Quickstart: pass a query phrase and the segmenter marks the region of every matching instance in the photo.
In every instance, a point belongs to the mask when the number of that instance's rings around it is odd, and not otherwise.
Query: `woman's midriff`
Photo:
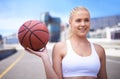
[[[86,77],[82,76],[84,77],[66,77],[63,79],[98,79],[95,77]]]

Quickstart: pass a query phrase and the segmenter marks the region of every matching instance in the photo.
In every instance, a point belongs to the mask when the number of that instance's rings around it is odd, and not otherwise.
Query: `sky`
[[[0,34],[4,36],[11,35],[9,34],[17,33],[18,31],[18,30],[23,23],[28,20],[39,20],[40,18],[40,14],[45,12],[49,12],[50,15],[54,17],[60,17],[63,23],[68,23],[69,14],[72,9],[77,6],[83,6],[87,8],[90,12],[91,16],[91,18],[102,17],[107,16],[120,15],[120,0],[0,0]]]

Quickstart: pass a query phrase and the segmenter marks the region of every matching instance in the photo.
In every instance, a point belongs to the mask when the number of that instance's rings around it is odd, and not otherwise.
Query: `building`
[[[112,16],[107,16],[103,17],[91,18],[91,29],[95,30],[98,29],[102,29],[106,27],[112,27],[118,25],[119,22],[120,24],[120,15],[116,15]]]
[[[58,17],[54,17],[49,14],[49,12],[45,12],[44,14],[43,12],[40,16],[40,21],[44,23],[45,23],[48,28],[50,36],[50,37],[49,41],[52,42],[56,42],[60,41],[60,37],[61,27],[61,19]]]
[[[116,15],[114,16],[109,16],[96,18],[92,18],[91,21],[91,30],[89,34],[89,37],[92,38],[100,38],[98,39],[103,38],[109,40],[120,40],[120,15]]]
[[[120,26],[118,25],[117,25],[110,27],[106,27],[103,29],[98,29],[89,33],[91,39],[92,38],[102,38],[110,40],[120,40]]]

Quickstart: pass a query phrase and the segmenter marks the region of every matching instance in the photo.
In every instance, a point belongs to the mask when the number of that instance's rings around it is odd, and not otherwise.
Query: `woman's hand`
[[[48,52],[46,47],[41,49],[42,50],[36,51],[35,51],[27,47],[25,50],[27,50],[29,53],[34,54],[42,58],[44,58],[48,57]]]

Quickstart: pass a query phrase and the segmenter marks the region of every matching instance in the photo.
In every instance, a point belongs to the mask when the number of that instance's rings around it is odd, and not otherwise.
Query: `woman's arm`
[[[50,59],[47,52],[47,49],[45,48],[46,49],[41,52],[42,51],[34,51],[28,48],[27,49],[29,52],[38,56],[41,57],[41,58],[43,62],[46,74],[46,78],[49,79],[58,79],[58,77],[53,68],[51,64]]]
[[[104,48],[98,45],[97,48],[98,51],[97,51],[100,58],[100,61],[101,65],[100,70],[98,74],[98,78],[96,79],[107,79],[106,64],[106,56]]]
[[[56,73],[57,74],[59,79],[63,79],[62,70],[62,59],[64,55],[66,50],[64,49],[66,49],[65,42],[60,42],[58,43],[54,46],[52,55],[53,67]],[[55,78],[54,77],[54,79],[55,79]]]

